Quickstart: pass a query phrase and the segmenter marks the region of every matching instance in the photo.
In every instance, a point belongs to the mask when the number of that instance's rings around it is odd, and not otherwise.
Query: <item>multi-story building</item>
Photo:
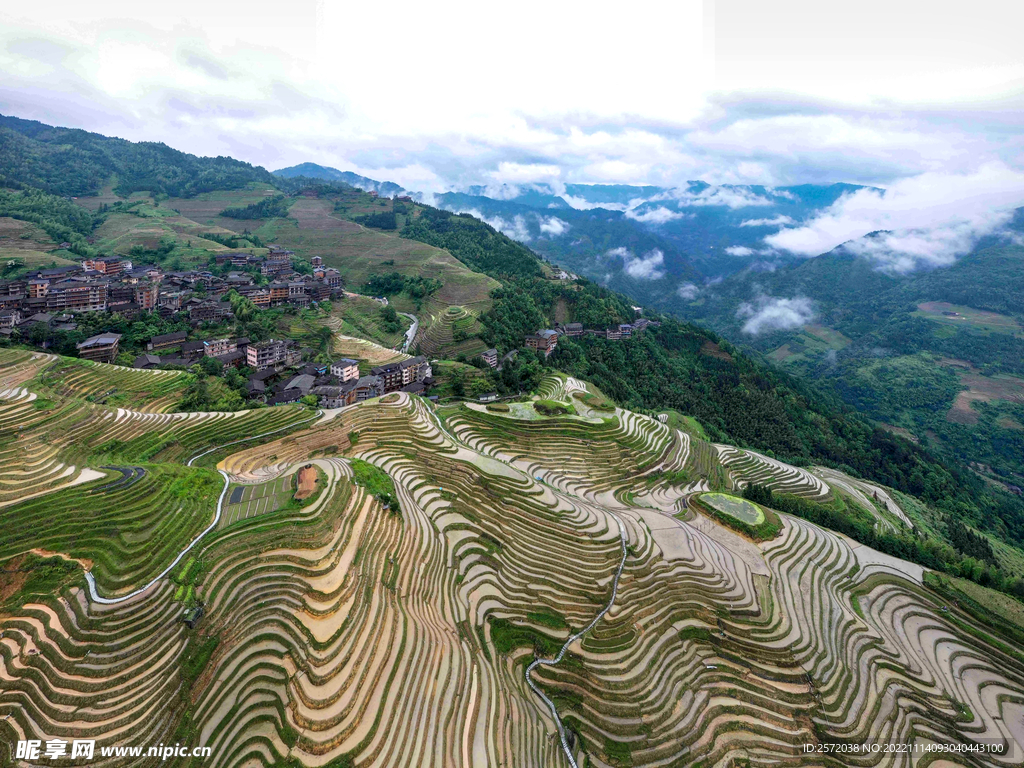
[[[142,310],[150,311],[156,307],[158,303],[159,291],[159,283],[155,281],[140,281],[135,284],[134,295],[135,303],[137,303]]]
[[[257,370],[263,370],[285,362],[288,357],[289,343],[284,340],[276,340],[272,339],[252,344],[247,347],[247,362],[248,366]]]
[[[118,354],[118,347],[121,334],[113,333],[102,333],[87,339],[76,346],[80,358],[107,363],[113,363]]]
[[[125,261],[116,256],[108,256],[106,257],[100,257],[84,263],[85,268],[94,270],[104,275],[111,276],[119,274],[126,269],[131,269],[131,262]]]
[[[219,320],[231,314],[231,309],[222,302],[212,301],[207,301],[194,306],[189,309],[189,314],[191,321],[195,324],[208,321],[214,321]]]
[[[342,383],[359,378],[358,360],[342,358],[333,362],[330,367],[330,373]]]
[[[269,283],[270,297],[270,305],[277,305],[288,301],[290,287],[287,282],[275,282]]]
[[[385,390],[382,378],[374,375],[370,375],[361,378],[357,381],[354,387],[356,402],[361,402],[365,400],[380,396],[384,394]]]
[[[432,376],[432,370],[428,361],[423,356],[417,356],[399,362],[398,365],[402,372],[402,386],[415,382],[422,382],[423,380]]]
[[[46,296],[50,282],[49,279],[41,278],[32,278],[27,283],[27,294],[29,298],[42,298]]]
[[[66,280],[50,284],[45,295],[47,312],[80,312],[103,311],[107,310],[107,291],[108,285],[106,281],[84,282],[77,280]]]
[[[498,353],[495,348],[491,348],[482,353],[481,356],[485,363],[492,368],[496,368],[498,363]]]
[[[543,354],[547,357],[554,351],[557,345],[558,335],[555,331],[548,329],[537,331],[537,333],[526,336],[525,343],[528,348],[534,349]]]
[[[178,347],[187,340],[187,333],[184,331],[170,333],[154,336],[147,345],[147,349],[151,351],[156,351]]]
[[[270,307],[271,301],[271,291],[264,289],[259,289],[248,293],[247,296],[257,307],[262,309]]]
[[[12,329],[21,322],[22,318],[21,312],[17,309],[6,310],[0,311],[0,329]]]
[[[223,338],[204,342],[204,356],[216,357],[237,351],[237,345],[234,339]]]
[[[370,373],[371,377],[379,378],[385,393],[396,391],[400,389],[404,385],[403,378],[403,370],[399,363],[394,363],[386,365],[371,368]]]
[[[560,326],[559,330],[562,334],[571,338],[583,336],[584,330],[583,325],[580,323],[570,323]]]
[[[343,282],[340,272],[336,269],[332,268],[326,268],[323,272],[323,277],[322,279],[327,285],[333,289],[341,287]]]

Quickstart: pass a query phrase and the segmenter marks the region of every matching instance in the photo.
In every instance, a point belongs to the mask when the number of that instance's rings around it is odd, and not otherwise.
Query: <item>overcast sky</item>
[[[513,3],[439,2],[340,3],[329,0],[127,2],[59,2],[36,0],[0,9],[0,112],[137,140],[155,140],[197,154],[227,154],[272,169],[308,161],[398,182],[411,189],[437,191],[469,184],[619,182],[670,185],[697,178],[716,183],[858,182],[888,187],[926,178],[954,194],[962,179],[998,178],[999,205],[1024,204],[1024,57],[1018,33],[1024,26],[1024,2],[864,0],[852,4],[797,0],[674,0],[665,3],[521,2]]]

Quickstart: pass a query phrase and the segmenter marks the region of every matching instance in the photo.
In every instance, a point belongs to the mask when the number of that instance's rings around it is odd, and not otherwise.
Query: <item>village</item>
[[[265,257],[237,250],[215,255],[206,269],[166,271],[159,265],[136,265],[128,258],[109,256],[86,259],[76,265],[35,270],[17,279],[0,282],[0,336],[46,348],[51,332],[75,332],[84,313],[110,312],[130,321],[149,311],[168,321],[186,319],[192,330],[154,335],[143,353],[131,359],[134,369],[189,369],[199,365],[208,371],[238,369],[245,375],[245,397],[250,404],[281,405],[300,401],[326,408],[339,408],[398,391],[427,396],[435,382],[430,362],[420,356],[370,368],[365,376],[360,373],[359,360],[343,358],[329,362],[292,339],[274,338],[251,341],[248,337],[199,338],[199,331],[235,320],[232,298],[248,299],[257,310],[285,307],[300,310],[346,298],[340,271],[323,265],[321,257],[313,256],[308,263],[297,259],[292,251],[271,244]],[[556,349],[560,338],[591,336],[619,341],[659,323],[640,317],[633,322],[599,330],[585,328],[579,323],[566,323],[525,336],[522,345],[547,359]],[[79,358],[109,364],[119,361],[122,334],[107,330],[74,344]],[[513,349],[503,356],[493,347],[479,355],[489,368],[498,370],[518,352]]]
[[[76,265],[36,270],[18,279],[0,282],[0,334],[10,337],[17,330],[24,339],[30,338],[32,326],[41,325],[58,330],[74,330],[76,314],[109,311],[131,320],[147,310],[167,319],[185,314],[192,325],[229,318],[233,311],[227,295],[232,291],[249,300],[259,309],[282,306],[304,308],[342,295],[343,281],[338,270],[324,267],[319,256],[311,258],[312,274],[301,274],[294,269],[292,251],[270,245],[267,256],[257,256],[244,252],[230,252],[216,255],[215,260],[221,275],[208,268],[169,272],[156,265],[134,265],[131,260],[117,256],[87,259]],[[110,349],[95,349],[83,356],[97,359]]]

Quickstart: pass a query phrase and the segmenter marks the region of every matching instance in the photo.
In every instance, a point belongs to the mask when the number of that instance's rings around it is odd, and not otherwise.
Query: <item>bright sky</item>
[[[1024,3],[986,0],[860,0],[853,4],[805,0],[676,0],[633,4],[581,2],[439,2],[340,3],[329,0],[180,0],[172,4],[101,0],[89,3],[36,0],[0,8],[0,112],[140,140],[156,140],[198,154],[226,154],[274,169],[308,160],[433,192],[474,183],[583,182],[677,183],[698,177],[712,182],[784,184],[814,181],[847,181],[887,185],[923,174],[975,174],[985,166],[1017,173],[1023,168],[1024,58],[1018,32],[1024,25]]]

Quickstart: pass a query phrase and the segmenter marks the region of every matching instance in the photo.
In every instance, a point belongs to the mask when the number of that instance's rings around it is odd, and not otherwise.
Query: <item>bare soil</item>
[[[298,488],[294,498],[297,500],[302,500],[307,498],[312,495],[316,488],[317,476],[317,471],[315,467],[311,466],[306,466],[299,470],[298,477]]]

